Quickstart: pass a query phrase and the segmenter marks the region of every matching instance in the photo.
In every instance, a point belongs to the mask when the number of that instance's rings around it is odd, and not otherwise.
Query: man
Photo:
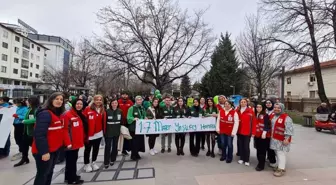
[[[127,121],[127,115],[129,108],[133,106],[133,102],[130,100],[126,91],[124,91],[121,93],[121,97],[118,101],[119,107],[122,112],[122,124],[127,127],[128,127]],[[128,140],[124,140],[124,142],[122,154],[126,156],[128,155],[127,151],[130,151],[130,141]]]
[[[317,108],[317,113],[320,114],[329,114],[329,110],[326,103],[324,102],[320,103],[322,104]]]
[[[163,107],[160,107],[160,113],[164,119],[172,119],[173,117],[173,107],[171,105],[171,97],[168,95],[167,94],[164,100],[165,104]],[[164,153],[165,151],[165,145],[166,137],[168,137],[168,153],[172,152],[171,151],[172,135],[173,134],[162,134],[161,137],[161,144],[162,150],[161,148],[161,153]]]

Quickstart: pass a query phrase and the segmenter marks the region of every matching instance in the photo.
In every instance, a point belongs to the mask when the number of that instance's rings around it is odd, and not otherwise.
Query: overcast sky
[[[90,37],[95,33],[99,34],[101,29],[100,25],[97,22],[96,14],[100,8],[109,5],[114,6],[116,0],[32,0],[1,0],[0,13],[0,22],[13,23],[17,24],[17,19],[20,18],[34,28],[41,34],[60,36],[68,39],[71,41],[80,39],[82,37]],[[231,38],[234,40],[244,28],[245,16],[252,13],[256,13],[257,9],[257,0],[179,0],[180,4],[182,8],[191,10],[209,8],[204,18],[213,29],[216,36],[219,36],[221,32],[225,33],[227,31],[232,34]]]

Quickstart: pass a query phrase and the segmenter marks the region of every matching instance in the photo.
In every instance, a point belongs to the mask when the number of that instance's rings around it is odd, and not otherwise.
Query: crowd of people
[[[191,156],[198,157],[201,149],[205,151],[205,143],[207,147],[206,155],[215,159],[215,146],[217,142],[221,161],[229,163],[233,162],[233,140],[237,135],[237,148],[238,164],[250,166],[250,144],[251,138],[257,151],[258,163],[255,168],[258,172],[264,170],[267,158],[269,160],[269,164],[274,170],[274,176],[280,177],[285,174],[286,154],[290,149],[290,145],[293,134],[293,124],[291,119],[284,111],[284,105],[280,103],[275,103],[271,100],[253,104],[247,99],[241,99],[238,107],[234,107],[232,103],[223,95],[218,96],[218,103],[212,98],[194,98],[191,103],[186,99],[181,97],[174,99],[168,95],[161,97],[149,96],[143,101],[143,96],[136,96],[133,102],[126,92],[121,93],[121,98],[114,97],[107,99],[100,95],[88,98],[82,95],[76,97],[72,96],[68,97],[63,93],[57,92],[52,94],[44,104],[40,107],[38,97],[31,97],[25,101],[21,99],[15,100],[17,111],[14,115],[14,136],[16,143],[19,147],[19,153],[13,156],[21,159],[14,167],[20,166],[29,163],[28,152],[31,146],[37,169],[34,185],[50,185],[55,164],[65,159],[65,181],[69,184],[82,184],[83,180],[77,174],[77,162],[79,149],[84,147],[84,171],[89,172],[96,171],[100,169],[96,162],[102,140],[104,140],[105,146],[103,167],[108,168],[113,165],[118,154],[118,145],[122,128],[127,128],[130,140],[125,139],[121,148],[123,156],[130,155],[131,160],[141,160],[140,152],[145,152],[145,135],[135,135],[136,121],[140,119],[175,119],[197,117],[216,117],[216,130],[211,132],[189,132],[189,149]],[[185,156],[184,147],[187,133],[170,133],[168,134],[147,134],[150,155],[155,155],[159,153],[155,148],[157,136],[161,138],[161,153],[173,151],[172,145],[173,135],[175,139],[176,156]],[[0,107],[10,107],[4,98],[0,98]],[[10,151],[6,147],[0,151],[2,156],[8,156]]]

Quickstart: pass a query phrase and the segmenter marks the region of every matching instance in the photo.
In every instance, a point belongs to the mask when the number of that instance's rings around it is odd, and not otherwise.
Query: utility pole
[[[285,88],[284,90],[285,86],[285,66],[282,66],[281,75],[281,103],[285,104],[283,103],[285,103],[284,96],[284,92]]]

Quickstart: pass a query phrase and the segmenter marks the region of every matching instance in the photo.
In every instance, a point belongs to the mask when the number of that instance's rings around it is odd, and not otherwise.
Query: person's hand
[[[261,138],[264,139],[266,139],[266,136],[267,132],[265,131],[263,131]]]
[[[190,115],[188,118],[192,118]]]
[[[290,141],[289,143],[288,139],[286,139],[283,141],[283,145],[287,146],[288,144],[289,146]]]
[[[252,137],[255,137],[255,135],[252,135]]]
[[[72,145],[68,145],[67,148],[67,149],[71,149],[72,147]]]
[[[17,114],[13,114],[13,116],[14,118],[18,118],[18,115]]]
[[[50,155],[51,154],[47,153],[43,155],[42,156],[42,160],[44,161],[48,161],[50,159]]]
[[[138,118],[134,118],[135,121],[138,121],[140,119]]]
[[[148,120],[147,116],[146,118],[145,116],[145,120]]]
[[[232,134],[231,137],[235,137],[235,134]]]
[[[217,114],[212,114],[212,117],[217,117]]]

